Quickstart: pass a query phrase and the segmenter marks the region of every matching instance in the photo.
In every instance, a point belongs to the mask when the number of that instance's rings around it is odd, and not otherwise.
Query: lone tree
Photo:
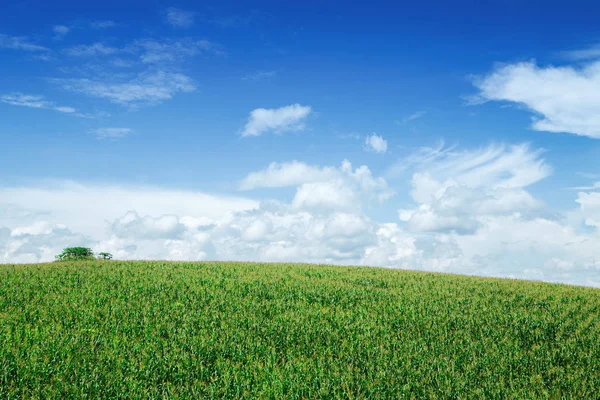
[[[76,260],[93,260],[94,256],[93,252],[90,248],[80,247],[70,247],[64,249],[62,253],[54,257],[59,261]]]
[[[112,254],[107,252],[100,252],[98,255],[98,259],[107,260],[109,260],[113,258]]]

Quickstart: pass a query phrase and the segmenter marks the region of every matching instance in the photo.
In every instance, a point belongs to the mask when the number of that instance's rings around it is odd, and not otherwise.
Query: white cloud
[[[472,101],[476,103],[487,101],[506,101],[522,104],[537,114],[533,119],[532,128],[539,131],[558,132],[570,133],[595,138],[600,138],[600,115],[598,111],[600,107],[600,61],[595,61],[580,67],[569,66],[557,67],[552,66],[540,67],[533,62],[526,62],[506,65],[496,69],[481,79],[477,79],[474,83],[481,91]]]
[[[300,211],[281,204],[262,205],[260,209],[232,214],[229,219],[221,220],[219,227],[211,232],[218,259],[269,261],[284,261],[323,262],[341,264],[358,263],[366,244],[371,244],[374,238],[375,224],[363,215],[334,212],[330,214],[316,215],[306,211]]]
[[[101,238],[104,234],[106,221],[114,221],[133,210],[139,214],[152,216],[173,215],[212,219],[222,217],[230,211],[252,209],[258,207],[258,202],[245,198],[218,196],[197,192],[164,189],[159,187],[144,187],[108,185],[83,185],[66,181],[56,181],[33,186],[13,187],[0,187],[0,225],[13,229],[24,219],[29,222],[43,220],[53,224],[66,224],[69,228],[95,238]],[[194,225],[193,219],[185,223]]]
[[[139,61],[144,64],[168,64],[179,63],[190,57],[203,53],[209,53],[219,55],[227,54],[221,45],[204,39],[198,40],[189,38],[167,39],[158,40],[145,38],[136,40],[122,48],[111,47],[99,42],[88,45],[79,45],[70,47],[63,50],[66,55],[77,57],[82,57],[105,56],[119,54],[134,55],[139,58]]]
[[[210,53],[219,55],[226,54],[221,45],[205,40],[194,40],[187,38],[188,39],[168,40],[158,41],[150,39],[144,39],[135,41],[132,45],[128,46],[127,51],[132,52],[141,52],[140,59],[141,63],[150,64],[169,63],[180,62],[189,57],[202,53]]]
[[[353,210],[360,207],[360,202],[358,201],[357,194],[343,179],[330,180],[332,181],[306,183],[301,185],[297,190],[292,202],[293,207],[299,209],[309,209],[317,211],[324,210]]]
[[[422,110],[413,113],[405,117],[400,121],[396,121],[399,122],[401,124],[405,124],[409,122],[420,118],[426,115],[428,111]]]
[[[400,219],[406,222],[408,231],[425,232],[444,232],[453,231],[460,234],[472,234],[485,224],[489,218],[501,215],[511,215],[515,213],[522,215],[529,214],[542,207],[542,203],[536,200],[527,192],[521,189],[491,189],[487,190],[475,189],[465,186],[451,186],[446,188],[430,202],[420,204],[417,208],[410,210],[399,210]],[[414,180],[418,181],[418,176]]]
[[[420,150],[418,157],[410,156],[405,159],[401,159],[391,170],[401,169],[403,165],[417,168],[417,172],[413,177],[413,190],[411,194],[415,201],[423,203],[430,201],[450,186],[463,185],[474,188],[522,188],[539,181],[550,175],[552,171],[551,167],[540,158],[542,152],[538,150],[531,150],[527,144],[509,146],[497,145],[484,148],[466,151],[455,151],[451,148],[447,150],[441,147],[428,151]]]
[[[575,187],[570,187],[566,189],[575,190],[599,190],[600,188],[600,181],[595,181],[597,182],[593,182],[591,185]]]
[[[565,282],[600,286],[600,280],[596,278],[600,265],[594,250],[600,243],[600,233],[594,225],[594,215],[600,216],[600,198],[584,193],[579,194],[580,209],[572,211],[568,219],[561,218],[545,209],[543,202],[535,198],[527,191],[527,187],[548,176],[552,170],[541,157],[541,153],[524,145],[506,147],[500,146],[464,151],[440,147],[428,151],[422,149],[408,158],[408,169],[413,169],[411,195],[417,207],[399,210],[398,214],[401,224],[392,223],[381,224],[377,234],[377,244],[367,247],[362,264],[482,275]]]
[[[104,29],[116,27],[117,25],[114,21],[108,20],[102,20],[98,21],[94,21],[90,23],[90,27],[94,29]]]
[[[27,37],[18,37],[0,34],[0,48],[4,48],[17,50],[21,50],[35,52],[46,52],[50,51],[48,48],[29,42]]]
[[[196,13],[194,12],[186,11],[172,7],[171,7],[166,10],[166,18],[168,23],[173,26],[179,28],[187,28],[191,27],[194,23]]]
[[[272,188],[279,187],[294,186],[306,183],[322,181],[333,179],[339,175],[339,171],[333,167],[326,167],[322,168],[315,166],[311,166],[301,162],[295,161],[288,163],[272,163],[264,170],[251,173],[240,182],[240,190],[252,190],[257,188],[266,187]]]
[[[353,170],[350,161],[344,160],[338,168],[328,166],[324,167],[312,166],[296,161],[281,164],[271,163],[267,169],[251,173],[240,183],[240,190],[249,190],[266,187],[270,188],[296,186],[297,190],[291,205],[296,209],[306,208],[314,210],[325,209],[336,209],[340,210],[359,209],[365,200],[372,199],[382,202],[388,199],[394,195],[394,191],[390,189],[384,178],[375,178],[367,166],[363,165]]]
[[[242,132],[242,137],[253,136],[258,136],[269,132],[278,133],[282,133],[290,131],[295,131],[304,130],[305,126],[304,121],[312,111],[310,106],[303,106],[299,104],[294,104],[275,109],[269,109],[259,108],[251,111],[249,118]]]
[[[376,135],[374,132],[371,136],[367,136],[365,141],[365,145],[368,151],[372,151],[378,153],[385,153],[387,150],[387,141],[382,138],[384,137]]]
[[[180,222],[178,217],[174,215],[164,215],[154,218],[150,216],[141,217],[134,211],[129,211],[123,216],[117,219],[111,226],[111,230],[117,237],[124,238],[131,237],[139,239],[177,239],[181,237],[187,228]]]
[[[242,77],[242,80],[249,81],[257,81],[271,78],[277,75],[277,71],[260,71],[255,73],[246,75],[247,76]]]
[[[54,39],[58,40],[63,38],[65,35],[69,33],[70,29],[68,26],[62,25],[56,25],[53,27],[53,31],[55,34]]]
[[[7,228],[0,228],[0,263],[27,263],[53,260],[55,255],[59,253],[64,247],[75,246],[88,246],[91,242],[89,238],[71,231],[63,225],[57,224],[53,224],[43,221],[36,221],[29,225],[20,225],[11,230]]]
[[[76,116],[86,118],[93,118],[93,115],[78,113],[75,108],[66,106],[57,106],[54,102],[46,100],[43,96],[35,95],[29,95],[21,93],[13,93],[0,96],[0,102],[16,106],[51,110]]]
[[[100,128],[90,131],[90,132],[96,135],[100,139],[110,139],[114,140],[119,139],[132,133],[134,131],[129,128]]]
[[[113,47],[107,46],[102,43],[98,42],[90,45],[79,45],[68,48],[63,50],[66,55],[78,57],[104,56],[111,55],[116,53],[120,50]]]
[[[585,225],[600,228],[600,192],[579,192],[576,201],[579,205],[580,208],[576,214],[578,215],[580,219]]]
[[[311,166],[298,162],[270,165],[267,169],[248,175],[247,188],[293,186],[297,193],[287,204],[274,201],[259,202],[242,198],[232,198],[158,188],[138,188],[103,185],[80,185],[62,182],[41,186],[0,188],[0,262],[51,260],[63,247],[79,244],[110,252],[120,259],[143,259],[288,261],[378,266],[566,282],[600,287],[600,231],[597,223],[600,219],[600,197],[597,192],[580,192],[577,197],[578,207],[563,217],[546,212],[543,203],[528,192],[529,186],[547,176],[549,169],[538,150],[517,145],[458,151],[441,148],[427,161],[411,164],[414,207],[400,212],[400,220],[376,222],[363,213],[362,206],[389,190],[384,180],[374,177],[366,165],[355,169],[345,160],[340,167]]]
[[[156,71],[149,71],[139,74],[136,78],[126,81],[104,81],[92,79],[53,79],[54,82],[60,85],[63,89],[81,93],[94,97],[103,98],[117,104],[124,105],[132,107],[157,104],[165,100],[171,99],[176,93],[183,92],[192,92],[196,90],[193,80],[187,76],[180,73],[174,73],[161,70]]]
[[[576,50],[571,51],[563,52],[563,54],[566,58],[577,61],[584,61],[589,60],[600,59],[600,44],[596,44],[587,48]]]
[[[542,203],[534,199],[524,188],[546,177],[551,173],[551,169],[540,157],[541,152],[531,150],[526,144],[508,147],[496,146],[463,152],[450,152],[438,149],[429,153],[434,155],[418,165],[411,181],[412,187],[411,196],[418,206],[413,209],[399,209],[399,216],[410,231],[427,232],[445,232],[452,231],[462,234],[472,234],[484,224],[490,217],[517,213],[528,215],[542,207]]]

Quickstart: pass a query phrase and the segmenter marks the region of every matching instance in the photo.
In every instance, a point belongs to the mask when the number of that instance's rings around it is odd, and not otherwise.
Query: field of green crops
[[[0,265],[0,399],[133,398],[334,398],[495,399],[564,398],[595,399],[600,397],[600,290],[539,283],[378,269],[284,264],[87,261],[31,265]]]

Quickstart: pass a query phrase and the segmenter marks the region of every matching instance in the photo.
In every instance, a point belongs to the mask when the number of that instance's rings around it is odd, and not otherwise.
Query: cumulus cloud
[[[187,228],[181,223],[176,215],[163,215],[155,218],[150,216],[141,217],[134,211],[129,211],[123,216],[114,221],[111,226],[111,231],[118,237],[124,238],[131,237],[141,239],[179,239]]]
[[[569,133],[594,138],[600,138],[600,116],[597,111],[600,107],[600,61],[594,61],[580,67],[572,66],[554,66],[540,67],[534,61],[503,65],[482,78],[475,80],[474,84],[481,92],[471,100],[475,103],[490,101],[506,101],[523,105],[537,114],[533,117],[532,130]],[[573,57],[584,58],[591,57],[594,51],[590,50],[586,53],[574,53]]]
[[[304,209],[313,209],[317,210],[326,209],[333,209],[350,210],[360,206],[357,197],[357,193],[341,179],[337,179],[330,181],[322,182],[306,183],[300,186],[297,190],[292,202],[293,208]]]
[[[55,79],[51,80],[66,90],[82,93],[94,97],[103,98],[117,104],[133,107],[158,104],[163,101],[171,99],[175,94],[195,91],[196,87],[192,79],[183,74],[170,72],[162,70],[143,72],[133,79],[124,81],[107,81],[83,78],[77,79]]]
[[[551,173],[551,168],[540,158],[541,152],[530,149],[528,145],[517,145],[512,147],[496,146],[463,152],[432,151],[436,156],[419,165],[411,180],[412,187],[411,196],[418,205],[415,209],[399,209],[399,216],[410,231],[453,231],[466,234],[474,233],[490,216],[518,214],[526,215],[541,207],[542,203],[534,199],[524,188],[545,178]]]
[[[576,213],[586,226],[591,226],[596,228],[600,228],[600,192],[593,191],[595,192],[579,192],[576,201],[579,205],[579,209],[577,213]]]
[[[431,150],[416,163],[413,157],[409,157],[406,162],[417,166],[417,172],[413,177],[413,190],[410,195],[418,202],[427,202],[450,186],[461,185],[477,188],[485,187],[494,188],[523,188],[544,179],[551,174],[552,169],[541,157],[542,152],[538,150],[532,150],[528,144],[520,144],[511,146],[495,145],[479,149],[464,151],[447,151],[439,148]],[[400,160],[397,164],[402,165],[406,161]]]
[[[196,12],[187,11],[172,7],[171,7],[166,10],[166,19],[169,24],[177,28],[187,28],[191,27],[194,23]]]
[[[251,111],[248,121],[242,131],[242,137],[253,136],[258,136],[270,132],[278,134],[291,131],[299,131],[305,129],[305,121],[313,109],[309,106],[303,106],[299,104],[294,104],[275,109],[269,109],[259,108]]]
[[[389,190],[386,180],[374,177],[367,166],[355,168],[346,160],[338,167],[313,166],[297,162],[272,164],[264,170],[250,174],[244,181],[247,189],[293,186],[297,192],[288,202],[251,200],[156,188],[137,188],[100,185],[88,186],[71,183],[54,183],[47,186],[0,188],[0,258],[2,262],[50,260],[63,246],[77,244],[92,246],[97,251],[108,251],[122,259],[143,259],[289,261],[377,266],[575,283],[600,287],[600,258],[597,251],[600,241],[600,196],[594,191],[578,193],[574,209],[562,216],[547,212],[543,203],[528,191],[530,186],[548,176],[550,168],[542,158],[542,153],[524,145],[462,150],[432,149],[410,157],[413,189],[410,194],[415,206],[405,208],[388,220],[377,221],[365,214],[362,206]]]
[[[444,232],[453,231],[460,234],[474,233],[491,217],[502,215],[510,215],[514,213],[525,215],[541,207],[542,203],[536,200],[525,190],[517,189],[508,189],[484,190],[471,188],[467,186],[449,186],[430,202],[420,204],[416,209],[399,210],[399,218],[406,223],[408,231],[427,232]]]
[[[385,153],[387,150],[387,141],[382,138],[384,137],[376,135],[374,132],[371,136],[367,136],[365,140],[365,146],[368,151],[372,151],[378,153]]]
[[[364,215],[339,212],[320,215],[294,209],[282,204],[262,204],[259,209],[232,214],[229,218],[221,221],[219,227],[212,232],[214,246],[220,259],[268,261],[287,261],[324,262],[340,264],[349,263],[357,263],[362,254],[364,245],[372,243],[375,224]]]
[[[132,133],[134,131],[129,128],[100,128],[90,131],[91,133],[95,134],[97,138],[102,139],[107,139],[116,140],[124,137]]]
[[[271,163],[267,169],[251,173],[240,182],[240,190],[250,190],[265,187],[272,188],[279,187],[294,186],[306,183],[322,181],[333,179],[339,175],[338,169],[331,167],[324,167],[312,166],[295,160],[289,163]]]
[[[20,225],[11,230],[7,228],[0,228],[0,263],[27,263],[53,260],[55,255],[59,253],[64,247],[75,246],[88,246],[92,241],[83,235],[79,234],[73,232],[63,225],[59,224],[52,224],[45,221],[37,221],[29,225]]]
[[[394,195],[394,191],[390,189],[384,178],[374,178],[369,168],[364,165],[353,170],[352,164],[345,159],[338,168],[328,166],[324,167],[312,166],[296,161],[281,164],[271,163],[267,169],[251,173],[241,181],[240,189],[248,190],[266,187],[270,188],[296,186],[296,193],[292,202],[293,208],[326,209],[360,209],[363,200],[374,199],[381,202],[388,199]]]
[[[54,224],[67,224],[70,229],[97,238],[104,234],[106,221],[113,221],[123,216],[129,211],[134,210],[141,215],[159,216],[164,215],[172,215],[209,218],[214,219],[222,216],[231,211],[252,209],[258,207],[258,202],[245,198],[212,195],[199,192],[166,189],[158,187],[144,187],[109,185],[84,185],[67,181],[56,181],[33,186],[13,187],[0,187],[0,211],[5,209],[5,213],[0,213],[0,225],[13,229],[21,220],[34,221],[44,220]],[[90,209],[95,211],[90,213]]]

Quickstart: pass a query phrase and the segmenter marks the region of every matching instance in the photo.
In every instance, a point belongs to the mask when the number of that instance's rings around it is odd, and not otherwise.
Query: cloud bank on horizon
[[[600,287],[600,173],[597,168],[600,140],[600,52],[597,45],[554,50],[550,56],[541,49],[538,60],[523,61],[523,52],[514,41],[506,44],[515,50],[504,57],[472,50],[486,58],[455,61],[462,75],[427,76],[436,60],[420,57],[418,68],[400,65],[391,53],[347,41],[343,35],[313,31],[314,26],[283,28],[277,21],[290,17],[283,12],[264,13],[239,6],[240,13],[231,14],[228,9],[181,4],[158,9],[141,23],[124,19],[128,13],[49,21],[33,26],[12,26],[0,35],[1,71],[14,78],[0,86],[0,132],[6,144],[0,154],[0,264],[50,261],[66,246],[83,245],[126,259],[287,261],[372,266],[543,280]],[[390,35],[384,28],[387,15],[380,21],[338,25],[340,32]],[[433,53],[454,60],[445,50],[459,45],[450,34]],[[340,49],[327,57],[323,49]],[[418,38],[421,27],[409,27]]]

